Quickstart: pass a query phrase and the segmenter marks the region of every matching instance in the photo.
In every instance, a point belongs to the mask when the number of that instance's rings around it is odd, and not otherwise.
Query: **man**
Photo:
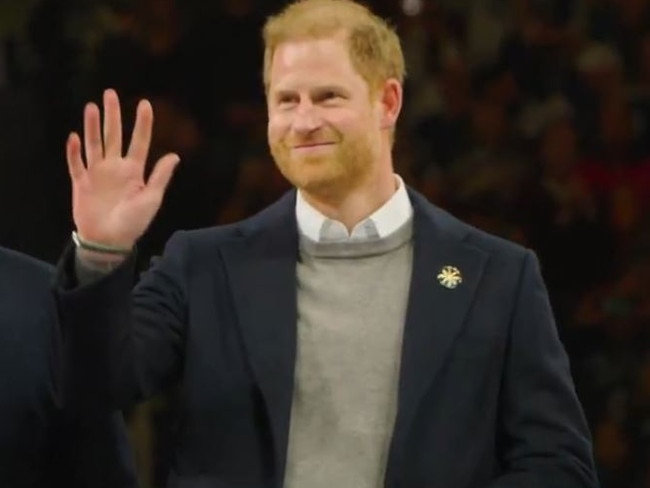
[[[264,31],[269,146],[279,168],[297,189],[261,213],[235,225],[176,233],[163,254],[130,294],[135,244],[157,211],[179,156],[170,153],[159,160],[147,182],[142,177],[152,126],[151,106],[145,100],[139,106],[130,147],[123,158],[119,104],[115,91],[105,92],[103,142],[98,106],[87,105],[84,122],[86,163],[81,158],[81,138],[72,133],[67,146],[76,227],[75,242],[62,261],[57,294],[66,333],[74,387],[68,393],[73,401],[97,408],[101,397],[115,406],[127,406],[174,384],[181,384],[177,451],[169,486],[190,487],[361,487],[441,488],[596,487],[589,435],[571,380],[567,358],[558,339],[536,259],[531,252],[471,228],[427,202],[393,174],[391,147],[402,102],[403,56],[397,36],[383,21],[350,0],[306,0],[292,4],[267,22]]]
[[[54,272],[48,265],[18,253],[0,247],[0,485],[4,488],[45,488],[56,487],[87,488],[131,488],[136,486],[135,470],[128,445],[124,423],[120,416],[105,414],[101,410],[82,416],[62,408],[60,401],[60,362],[58,357],[59,345],[51,287]]]

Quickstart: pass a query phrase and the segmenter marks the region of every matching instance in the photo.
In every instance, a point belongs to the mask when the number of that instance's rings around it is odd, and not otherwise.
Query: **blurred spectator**
[[[239,158],[227,140],[214,138],[210,139],[196,119],[182,106],[177,105],[172,98],[157,96],[151,99],[156,121],[153,132],[148,171],[152,169],[152,163],[165,154],[172,151],[177,152],[182,159],[165,194],[165,203],[157,214],[148,231],[139,244],[142,263],[145,267],[150,256],[161,253],[163,245],[175,230],[196,228],[214,225],[216,221],[216,216],[231,194],[237,177]]]
[[[532,166],[512,136],[511,121],[508,117],[506,107],[496,102],[484,99],[474,103],[471,118],[471,143],[464,152],[448,169],[446,178],[447,196],[450,202],[466,203],[487,198],[495,205],[494,211],[503,217],[511,217],[524,183],[529,177]]]
[[[474,0],[468,5],[467,22],[466,55],[471,67],[489,64],[497,60],[499,49],[507,32],[507,27],[512,21],[508,1],[500,0]]]
[[[114,13],[117,20],[115,31],[109,34],[97,48],[96,63],[93,84],[95,96],[99,96],[104,89],[110,87],[115,88],[124,99],[135,99],[146,96],[172,98],[175,104],[191,115],[205,133],[213,134],[218,130],[225,130],[224,99],[222,95],[222,82],[227,79],[223,72],[226,44],[218,45],[215,30],[208,19],[194,16],[176,0],[133,0],[126,3],[113,3]]]
[[[624,239],[638,224],[650,205],[650,160],[642,151],[643,141],[638,132],[631,106],[623,97],[615,94],[606,97],[601,103],[598,116],[599,136],[595,150],[591,156],[583,162],[580,168],[581,173],[596,196],[606,207],[610,224],[618,233],[620,239]]]
[[[543,272],[560,325],[564,326],[573,305],[585,288],[604,281],[611,276],[614,256],[613,236],[600,217],[601,211],[586,181],[578,171],[580,159],[577,133],[569,114],[548,121],[538,138],[537,150],[538,176],[532,179],[532,184],[522,197],[520,218],[526,234],[528,244],[536,250],[543,265]]]
[[[529,0],[520,2],[520,12],[516,19],[516,29],[504,38],[500,52],[501,59],[510,67],[520,88],[525,95],[533,99],[544,98],[553,94],[567,90],[570,79],[572,58],[576,48],[576,40],[570,27],[575,2],[568,0]]]
[[[647,486],[649,472],[647,464],[650,414],[648,398],[650,355],[648,351],[648,327],[650,323],[650,251],[646,233],[644,245],[638,248],[623,262],[617,277],[611,284],[597,287],[590,291],[577,306],[575,318],[576,328],[572,359],[578,390],[586,407],[588,417],[594,431],[595,452],[603,486],[619,486],[640,487]]]
[[[218,216],[218,223],[223,224],[234,223],[260,211],[281,196],[289,187],[269,157],[258,151],[254,151],[242,159],[238,179],[231,197]]]
[[[411,103],[418,110],[412,110],[413,125],[408,127],[412,132],[412,137],[419,150],[418,160],[415,166],[416,175],[426,173],[431,166],[436,165],[444,170],[465,151],[470,138],[470,114],[472,98],[469,74],[467,67],[462,60],[456,57],[451,57],[444,60],[439,72],[431,74],[433,84],[429,85],[435,96],[431,97],[431,91],[425,86]],[[435,99],[435,103],[427,103],[427,96]]]

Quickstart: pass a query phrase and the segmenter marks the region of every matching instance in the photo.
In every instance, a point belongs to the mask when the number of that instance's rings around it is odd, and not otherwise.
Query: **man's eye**
[[[330,101],[339,99],[341,96],[338,92],[332,91],[326,91],[328,92],[323,92],[320,97],[320,101]]]
[[[279,99],[278,100],[278,104],[284,106],[293,104],[297,103],[297,100],[293,97],[283,97]]]

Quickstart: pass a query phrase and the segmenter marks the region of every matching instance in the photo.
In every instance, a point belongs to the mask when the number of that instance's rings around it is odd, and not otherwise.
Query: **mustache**
[[[307,137],[297,137],[293,135],[285,137],[282,141],[283,146],[291,148],[320,145],[323,144],[334,144],[339,143],[343,139],[341,135],[332,132],[328,133],[313,134]]]

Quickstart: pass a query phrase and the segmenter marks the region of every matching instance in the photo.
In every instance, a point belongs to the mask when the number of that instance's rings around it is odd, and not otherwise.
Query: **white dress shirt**
[[[316,242],[335,241],[360,240],[386,237],[398,229],[410,219],[413,213],[412,206],[404,183],[400,175],[395,175],[397,183],[397,189],[388,201],[368,217],[357,224],[349,234],[345,225],[338,221],[328,218],[306,201],[300,191],[297,192],[296,207],[296,215],[298,227],[301,234]]]

